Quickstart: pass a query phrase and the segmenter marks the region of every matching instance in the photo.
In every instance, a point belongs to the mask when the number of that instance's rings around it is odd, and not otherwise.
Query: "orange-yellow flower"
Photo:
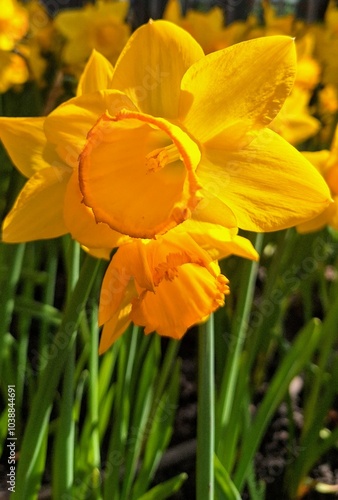
[[[333,202],[320,214],[314,218],[297,226],[297,230],[301,233],[316,231],[328,225],[338,230],[338,127],[331,147],[331,151],[324,150],[312,153],[310,152],[303,153],[306,157],[321,173],[326,181],[331,191]]]
[[[1,137],[15,164],[29,179],[3,226],[3,239],[10,242],[49,237],[69,232],[85,246],[110,249],[121,242],[121,235],[150,239],[166,232],[188,219],[256,231],[267,231],[281,229],[313,217],[328,205],[330,196],[327,186],[320,175],[300,154],[278,135],[266,128],[279,111],[292,86],[296,68],[293,41],[287,37],[270,37],[250,41],[204,56],[202,49],[187,32],[166,21],[155,21],[141,27],[133,34],[122,53],[114,70],[103,57],[95,53],[87,66],[79,85],[78,96],[61,105],[46,118],[0,120]],[[17,148],[17,135],[21,138],[21,147]]]
[[[189,327],[204,320],[212,312],[224,304],[224,296],[229,293],[228,281],[221,273],[216,260],[215,262],[206,249],[202,249],[193,237],[186,233],[174,230],[156,240],[145,240],[137,239],[119,248],[111,261],[103,281],[100,300],[99,323],[104,325],[100,345],[100,353],[104,352],[125,330],[132,320],[137,325],[145,327],[146,335],[156,330],[158,334],[180,339]],[[254,250],[244,239],[236,241],[249,258],[258,258]],[[219,252],[223,257],[233,252],[238,254],[236,244],[232,246],[232,236],[228,233],[228,248]]]

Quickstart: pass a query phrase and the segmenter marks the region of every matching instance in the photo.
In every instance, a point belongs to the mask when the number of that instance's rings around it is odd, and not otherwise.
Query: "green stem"
[[[90,461],[92,478],[91,483],[96,490],[98,489],[100,474],[99,470],[100,462],[100,447],[99,424],[99,365],[98,356],[99,334],[99,329],[97,325],[97,321],[96,316],[93,315],[91,327],[90,345],[89,364],[89,409],[92,433],[91,431]]]
[[[215,423],[214,408],[214,319],[212,314],[207,322],[199,326],[198,341],[198,346],[199,350],[198,359],[199,366],[198,371],[198,411],[197,434],[197,461],[196,470],[197,480],[196,484],[197,492],[197,500],[213,500],[214,496],[214,470],[213,466],[214,446],[214,427]]]
[[[87,256],[81,271],[78,281],[67,305],[60,328],[49,350],[49,360],[45,359],[46,365],[32,407],[28,420],[20,454],[20,459],[17,474],[16,491],[13,498],[24,500],[30,498],[29,484],[32,479],[32,475],[43,441],[44,432],[48,423],[55,393],[66,362],[75,340],[81,312],[87,300],[97,272],[100,265],[100,261]]]
[[[244,264],[242,285],[239,296],[238,304],[231,331],[231,340],[228,354],[218,402],[217,423],[217,434],[220,435],[226,428],[231,416],[236,386],[238,382],[238,377],[240,362],[240,358],[247,330],[249,316],[252,304],[258,266],[258,262],[246,261]],[[263,234],[256,234],[254,240],[254,245],[259,254],[261,250],[263,239]],[[227,446],[227,440],[222,438],[218,450],[219,456],[224,466],[224,446]]]

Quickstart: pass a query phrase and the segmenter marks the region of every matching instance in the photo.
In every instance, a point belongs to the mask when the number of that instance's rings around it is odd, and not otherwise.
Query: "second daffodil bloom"
[[[3,240],[13,242],[56,236],[68,232],[85,246],[109,249],[121,243],[120,236],[151,239],[172,229],[188,219],[256,231],[278,230],[312,218],[329,204],[330,194],[326,184],[314,167],[280,136],[267,128],[281,108],[292,87],[296,69],[294,42],[291,38],[282,36],[250,40],[205,56],[200,46],[187,32],[169,22],[159,20],[142,26],[131,35],[114,69],[103,56],[95,52],[87,65],[79,85],[77,96],[58,107],[46,118],[0,119],[0,135],[15,164],[30,178],[3,226]],[[16,146],[18,134],[21,138],[20,149]]]
[[[101,289],[99,316],[99,323],[104,325],[100,345],[100,352],[107,350],[114,341],[123,334],[132,320],[137,325],[145,327],[146,334],[156,331],[159,335],[180,339],[189,327],[204,320],[214,311],[224,304],[224,297],[229,293],[228,280],[221,273],[217,261],[213,260],[213,248],[210,254],[207,248],[202,249],[197,238],[185,232],[174,229],[156,240],[135,239],[119,248],[113,257],[106,272]],[[243,238],[233,240],[229,230],[227,235],[223,233],[224,240],[218,250],[218,257],[224,257],[233,253],[257,260],[257,254],[249,242]]]

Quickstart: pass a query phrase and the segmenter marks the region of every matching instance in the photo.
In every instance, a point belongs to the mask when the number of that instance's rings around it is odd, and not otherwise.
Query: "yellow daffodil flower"
[[[0,0],[0,50],[11,50],[15,47],[16,43],[22,39],[27,33],[29,26],[28,14],[24,7],[14,0]]]
[[[172,229],[187,219],[256,231],[267,231],[285,228],[313,217],[329,204],[330,194],[326,184],[318,172],[292,147],[277,134],[267,128],[280,109],[292,86],[296,68],[293,41],[287,37],[270,37],[245,42],[205,56],[201,48],[187,32],[167,21],[155,21],[143,26],[134,32],[113,69],[105,58],[94,53],[83,74],[76,97],[61,105],[46,118],[0,119],[0,135],[14,163],[29,179],[3,226],[3,240],[10,242],[47,238],[68,232],[85,246],[110,249],[129,237],[151,239]],[[20,136],[20,149],[16,146]]]
[[[146,335],[154,331],[159,334],[177,339],[181,338],[189,327],[206,319],[209,314],[224,304],[224,296],[229,293],[228,281],[221,273],[217,261],[213,260],[207,249],[202,249],[192,236],[176,229],[155,240],[145,240],[137,239],[119,248],[113,258],[106,272],[101,289],[99,316],[99,322],[103,327],[100,345],[100,354],[122,335],[132,320],[136,325],[144,326]],[[245,253],[248,258],[256,259],[257,255],[250,243],[243,238],[234,243],[230,231],[225,243],[226,235],[221,245],[228,244],[227,248],[219,248],[219,255],[223,257],[233,253]]]
[[[0,93],[6,92],[9,89],[14,86],[23,84],[28,80],[29,74],[26,61],[18,54],[12,52],[4,51],[0,50]]]
[[[43,5],[39,0],[30,0],[26,7],[29,14],[30,26],[29,35],[25,41],[25,47],[20,47],[20,50],[26,51],[26,55],[32,75],[31,75],[39,85],[41,87],[46,86],[46,72],[48,61],[48,54],[54,53],[58,53],[59,45],[53,20],[51,19]]]
[[[321,125],[318,119],[310,115],[308,105],[311,96],[308,90],[305,90],[295,86],[291,94],[286,100],[280,112],[271,124],[271,129],[278,133],[287,141],[292,145],[296,145],[301,143],[317,134]]]
[[[128,8],[128,1],[119,1],[107,2],[99,1],[94,4],[88,3],[81,9],[68,9],[57,14],[54,20],[54,24],[57,30],[62,34],[66,41],[62,56],[64,63],[75,68],[79,67],[82,69],[84,65],[91,53],[92,49],[95,49],[106,57],[111,63],[115,63],[130,34],[130,29],[125,21]]]
[[[192,9],[188,10],[185,16],[182,15],[181,5],[179,0],[169,0],[164,13],[163,18],[174,23],[189,32],[197,41],[201,46],[206,54],[215,51],[219,45],[219,39],[221,38],[224,28],[224,15],[221,9],[216,6],[206,12],[199,11]]]
[[[325,115],[326,113],[333,114],[338,111],[338,93],[336,89],[333,85],[328,84],[323,87],[318,93],[319,101],[319,111],[321,115]]]
[[[333,203],[326,208],[321,214],[314,218],[297,226],[297,230],[301,233],[306,233],[316,231],[328,225],[338,230],[338,127],[332,144],[331,151],[324,150],[316,152],[304,152],[303,154],[321,173],[326,181],[331,191]]]

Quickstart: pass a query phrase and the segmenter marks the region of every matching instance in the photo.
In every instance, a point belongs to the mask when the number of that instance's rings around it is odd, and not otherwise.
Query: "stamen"
[[[162,148],[155,149],[146,155],[146,165],[147,169],[151,172],[155,172],[166,166],[166,165],[175,161],[182,158],[181,157],[177,147],[173,144]]]
[[[164,279],[168,281],[173,281],[178,275],[178,267],[186,263],[192,262],[191,261],[190,257],[184,252],[180,253],[169,253],[166,257],[166,261],[161,263],[154,269],[154,273],[153,277],[155,286],[158,286],[160,282]]]

